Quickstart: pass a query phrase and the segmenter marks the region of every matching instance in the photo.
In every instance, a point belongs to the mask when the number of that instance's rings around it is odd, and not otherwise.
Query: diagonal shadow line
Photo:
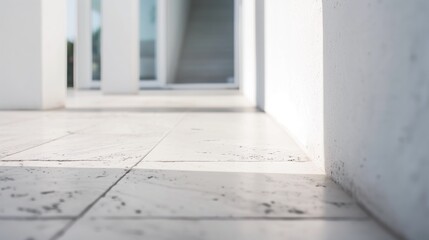
[[[59,137],[55,138],[52,139],[36,145],[32,146],[16,152],[8,154],[4,156],[0,157],[0,161],[6,161],[2,159],[18,154],[44,145],[50,143],[73,135],[85,130],[94,127],[92,126],[96,126],[96,124],[91,124],[90,126],[84,127],[75,131],[71,131],[66,134]]]
[[[168,136],[169,136],[172,131],[182,122],[186,115],[185,113],[172,128],[153,146],[141,159],[134,164],[121,176],[109,187],[98,197],[86,207],[84,209],[75,219],[71,221],[63,228],[57,232],[54,236],[49,239],[51,240],[56,240],[63,236],[70,228],[88,212],[92,209],[92,207],[96,204],[104,197],[127,175],[139,164]]]
[[[61,139],[72,135],[75,134],[74,132],[72,133],[68,133],[59,137],[55,138],[52,139],[47,141],[40,144],[35,145],[24,149],[13,153],[8,154],[0,158],[0,161],[5,161],[1,159],[3,159],[26,151],[29,150],[39,147],[44,145]]]

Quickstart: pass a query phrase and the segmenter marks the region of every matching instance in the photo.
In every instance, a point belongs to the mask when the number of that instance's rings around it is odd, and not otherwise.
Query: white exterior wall
[[[352,192],[364,205],[393,229],[410,239],[427,239],[429,235],[429,43],[429,1],[421,0],[402,1],[398,0],[382,1],[363,0],[357,1],[348,0],[339,4],[329,1],[324,1],[324,80],[325,162],[327,171],[337,181]]]
[[[265,110],[284,126],[311,158],[316,160],[320,163],[323,162],[323,59],[322,0],[304,0],[300,1],[282,0],[266,0],[265,6]]]
[[[80,89],[86,89],[91,88],[92,84],[92,28],[91,9],[91,0],[77,0],[77,34],[75,42],[75,83],[75,88]]]
[[[251,103],[256,105],[257,93],[257,80],[256,57],[256,25],[255,2],[260,0],[240,0],[240,9],[239,13],[241,18],[240,20],[241,40],[240,38],[241,48],[240,57],[241,63],[239,76],[240,76],[241,90],[243,94]]]
[[[266,54],[265,51],[265,38],[266,34],[265,32],[266,24],[265,17],[266,19],[265,4],[266,0],[256,0],[255,5],[255,33],[256,37],[255,42],[256,60],[255,65],[256,63],[256,104],[260,109],[264,110],[265,108],[265,63]]]
[[[429,152],[427,146],[429,139],[429,2],[419,0],[405,1],[344,1],[339,2],[316,0],[293,1],[289,0],[265,0],[265,110],[284,126],[313,160],[338,182],[352,193],[373,213],[395,231],[409,239],[425,239],[429,234]]]
[[[42,109],[63,107],[65,100],[66,86],[66,0],[1,0],[0,5],[0,31],[1,35],[0,50],[0,109]]]
[[[42,96],[43,108],[51,108],[64,107],[66,95],[67,63],[66,37],[67,33],[66,29],[67,9],[67,4],[65,0],[43,0],[42,9],[42,65]]]
[[[139,0],[103,0],[102,5],[102,50],[101,54],[102,62],[101,86],[103,93],[112,94],[136,94],[139,90],[139,65],[140,61],[139,50]]]

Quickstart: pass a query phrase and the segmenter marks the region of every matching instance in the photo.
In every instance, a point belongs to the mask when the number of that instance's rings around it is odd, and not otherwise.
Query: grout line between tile
[[[61,160],[51,159],[53,160],[47,159],[31,159],[19,160],[15,160],[11,159],[13,160],[0,160],[0,162],[98,162],[109,161],[113,161],[111,160],[94,159],[90,160],[85,159],[79,160]]]
[[[14,221],[43,221],[62,220],[73,220],[77,217],[75,216],[53,216],[49,217],[49,216],[40,217],[34,216],[36,217],[27,217],[9,216],[0,216],[0,221],[9,221],[7,220]]]
[[[224,160],[218,161],[210,161],[189,160],[169,161],[165,161],[161,160],[159,161],[153,160],[149,160],[151,161],[144,161],[147,163],[313,163],[310,161],[305,162],[287,161],[234,161],[227,161],[229,160],[223,161]],[[78,159],[72,160],[50,159],[23,159],[25,160],[11,159],[12,160],[7,159],[1,160],[0,158],[0,162],[86,162],[84,161],[88,162],[95,161],[93,162],[102,161],[111,161],[113,160],[93,159]]]
[[[147,217],[141,216],[123,216],[119,217],[111,216],[107,216],[105,217],[96,217],[90,218],[95,220],[99,219],[106,220],[157,220],[180,221],[216,221],[220,220],[225,221],[244,221],[248,220],[257,221],[309,221],[313,220],[334,221],[368,221],[373,219],[367,217],[257,217],[259,216],[253,217],[231,217],[201,216],[196,217],[182,216],[173,217],[165,216],[166,217],[160,216],[151,216]]]
[[[239,162],[246,163],[311,163],[311,161],[281,161],[283,160],[275,161],[256,161],[236,160],[219,160],[221,161],[213,160],[205,160],[201,161],[197,160],[150,160],[144,162],[151,163],[151,162],[158,163],[190,163],[188,162],[197,163],[241,163]]]
[[[52,139],[37,145],[24,149],[14,153],[8,154],[4,156],[0,157],[0,161],[5,161],[1,159],[3,159],[20,153],[36,148],[49,143],[56,141],[61,139],[75,134],[79,132],[92,127],[97,124],[91,124],[90,126],[84,127],[81,129],[75,131],[71,131],[66,134],[59,137],[55,138]]]
[[[182,122],[186,115],[186,113],[183,114],[183,115],[171,129],[162,137],[160,139],[141,159],[134,164],[121,176],[109,187],[98,197],[86,207],[83,210],[79,215],[58,232],[49,239],[54,240],[56,240],[63,236],[67,231],[68,230],[80,219],[96,204],[104,197],[108,194],[108,192],[112,189],[127,175],[140,163],[168,136],[169,136],[172,131]]]
[[[58,140],[74,134],[74,132],[72,133],[68,133],[59,137],[52,139],[37,145],[21,150],[17,152],[12,153],[4,156],[0,158],[0,161],[4,161],[2,159],[27,151],[41,146]]]

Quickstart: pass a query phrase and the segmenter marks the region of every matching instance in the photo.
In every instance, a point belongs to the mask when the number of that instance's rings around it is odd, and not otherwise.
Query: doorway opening
[[[238,89],[237,73],[239,69],[237,49],[237,5],[240,0],[138,0],[139,6],[138,34],[139,40],[139,70],[140,88],[179,89]],[[84,38],[83,42],[89,46],[82,52],[83,47],[79,48],[80,56],[84,56],[85,60],[78,63],[85,65],[79,71],[86,71],[82,74],[78,74],[70,67],[69,72],[75,73],[76,77],[70,76],[77,83],[79,89],[100,89],[103,78],[102,74],[103,60],[102,46],[103,16],[103,0],[90,0],[84,9],[74,0],[69,0],[77,8],[69,28],[76,28],[77,16],[89,16],[83,20],[79,20],[80,33],[85,32],[78,39]],[[69,59],[73,62],[79,61],[76,56],[72,56],[74,44],[72,43],[69,48],[71,52]],[[177,14],[183,14],[180,26],[175,20]],[[86,14],[78,14],[79,10]],[[78,76],[85,76],[78,80]],[[86,37],[86,32],[90,34]]]
[[[234,84],[234,34],[235,30],[234,21],[234,0],[191,0],[190,2],[188,18],[186,30],[183,39],[183,44],[174,84]]]

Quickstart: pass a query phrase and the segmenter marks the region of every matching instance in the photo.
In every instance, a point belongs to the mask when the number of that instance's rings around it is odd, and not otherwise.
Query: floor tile
[[[393,240],[394,238],[385,232],[372,221],[331,221],[315,220],[293,221],[250,221],[252,220],[242,221],[194,220],[189,221],[181,220],[142,220],[118,219],[114,220],[110,219],[93,219],[79,222],[62,237],[61,240],[89,239],[118,240],[140,240],[144,239],[151,240],[217,240],[221,239],[228,240],[283,240],[287,239],[300,240],[307,240],[311,239],[324,240]]]
[[[45,240],[49,239],[53,236],[67,224],[69,220],[36,220],[32,221],[20,220],[0,220],[0,238],[6,240]]]
[[[0,134],[4,134],[25,135],[34,135],[55,137],[59,137],[70,133],[74,133],[78,131],[96,124],[98,121],[91,119],[78,119],[56,118],[51,116],[51,117],[44,116],[33,120],[23,121],[18,122],[13,124],[0,125]]]
[[[7,156],[14,154],[18,152],[32,148],[48,142],[54,140],[55,138],[51,136],[47,135],[8,135],[0,134],[0,159]]]
[[[29,150],[7,157],[2,160],[82,160],[99,160],[110,161],[114,164],[124,163],[124,167],[134,164],[148,153],[162,137],[164,133],[154,133],[156,134],[138,135],[121,135],[99,134],[95,135],[79,134],[74,134]]]
[[[309,161],[304,153],[285,132],[282,128],[277,125],[265,115],[261,113],[215,113],[209,114],[188,114],[160,145],[144,160],[147,161],[259,161],[263,162],[268,161]]]
[[[108,160],[0,160],[0,167],[28,167],[33,168],[31,167],[42,168],[67,168],[65,169],[74,168],[80,168],[89,169],[93,168],[100,169],[122,169],[127,170],[136,164],[136,159],[125,159],[120,161]]]
[[[123,169],[81,168],[33,167],[0,166],[0,217],[39,218],[57,216],[76,216],[86,207],[97,198],[121,176],[125,173]]]
[[[159,133],[163,134],[171,130],[180,120],[183,116],[183,114],[171,114],[167,113],[155,114],[131,114],[123,114],[123,116],[110,117],[101,121],[97,125],[80,132],[82,134],[124,134],[143,135],[150,134]]]
[[[167,217],[252,217],[271,218],[294,217],[300,218],[319,217],[336,218],[340,217],[357,218],[362,218],[367,216],[349,196],[342,191],[334,182],[322,175],[261,174],[253,173],[234,173],[156,170],[134,169],[88,212],[89,216],[134,216]]]
[[[241,162],[168,162],[142,162],[136,166],[136,169],[170,170],[179,171],[213,172],[246,173],[264,173],[297,174],[302,174],[306,175],[315,174],[320,175],[324,174],[323,170],[315,166],[314,162]]]
[[[106,95],[93,91],[71,92],[74,96],[68,98],[66,109],[50,111],[12,111],[0,112],[0,239],[49,239],[72,221],[77,220],[61,239],[145,239],[156,240],[267,239],[374,240],[392,240],[391,236],[382,229],[336,184],[327,178],[322,170],[315,166],[287,133],[266,114],[259,112],[236,91],[143,91],[139,94],[126,96]]]
[[[5,125],[11,124],[23,121],[34,119],[38,118],[40,114],[36,112],[18,111],[0,111],[0,126]]]
[[[235,90],[226,90],[222,91],[218,90],[192,91],[174,91],[165,90],[161,91],[141,91],[139,95],[119,96],[112,95],[108,96],[95,91],[79,91],[71,93],[73,97],[69,98],[67,102],[67,109],[74,110],[96,109],[100,111],[133,110],[133,111],[160,112],[197,111],[210,111],[222,109],[224,110],[247,107],[249,108],[253,106]]]

